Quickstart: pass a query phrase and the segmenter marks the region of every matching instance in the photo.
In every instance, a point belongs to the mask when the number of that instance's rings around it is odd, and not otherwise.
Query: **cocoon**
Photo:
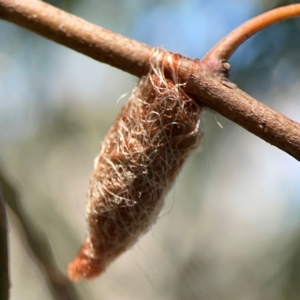
[[[202,108],[193,101],[183,90],[183,84],[177,81],[176,70],[180,62],[179,58],[157,52],[154,56],[151,71],[140,80],[127,103],[123,108],[108,133],[103,143],[99,156],[95,159],[94,170],[88,191],[86,218],[88,225],[88,235],[79,252],[77,257],[69,266],[69,277],[73,280],[78,280],[82,278],[92,278],[103,272],[112,261],[129,248],[145,233],[156,220],[164,204],[164,197],[170,189],[183,165],[191,151],[199,145],[203,135],[200,122]],[[166,62],[168,67],[167,73],[165,69]]]

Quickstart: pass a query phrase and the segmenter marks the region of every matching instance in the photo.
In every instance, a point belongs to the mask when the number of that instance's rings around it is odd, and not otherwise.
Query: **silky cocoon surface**
[[[151,71],[140,80],[127,103],[121,111],[104,140],[100,154],[95,160],[94,171],[89,185],[86,215],[88,226],[88,237],[82,246],[76,259],[69,266],[69,277],[73,280],[78,280],[82,278],[92,278],[102,273],[111,262],[135,243],[150,227],[156,221],[164,203],[164,197],[171,187],[188,156],[199,144],[203,136],[200,121],[202,108],[193,101],[183,90],[184,84],[177,82],[176,70],[179,61],[171,56],[164,57],[159,53],[154,57]],[[165,78],[164,62],[167,58],[168,66],[172,66],[169,79]]]

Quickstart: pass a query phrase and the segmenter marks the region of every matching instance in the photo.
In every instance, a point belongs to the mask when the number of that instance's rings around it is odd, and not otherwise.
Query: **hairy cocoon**
[[[164,204],[164,197],[171,187],[183,164],[192,150],[196,148],[202,139],[202,133],[200,121],[201,108],[188,96],[184,92],[181,83],[177,82],[176,69],[178,65],[178,61],[169,56],[164,59],[159,53],[155,56],[155,61],[149,74],[141,79],[127,103],[123,108],[107,135],[99,155],[95,161],[94,171],[89,185],[86,215],[88,226],[88,236],[81,248],[76,259],[69,265],[69,277],[73,280],[95,277],[104,271],[111,262],[128,249],[145,233],[156,220]],[[167,58],[169,67],[171,65],[170,79],[165,78],[164,62]]]

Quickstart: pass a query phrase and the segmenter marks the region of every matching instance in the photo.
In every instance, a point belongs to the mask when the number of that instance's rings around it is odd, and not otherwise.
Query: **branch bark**
[[[103,62],[136,76],[140,77],[146,74],[150,67],[150,59],[155,50],[153,47],[143,44],[89,23],[84,20],[62,11],[41,1],[31,0],[0,0],[0,18],[14,23],[99,61]],[[202,62],[181,57],[178,73],[181,82],[186,82],[186,91],[200,104],[208,107],[273,145],[291,155],[296,159],[300,161],[300,125],[281,114],[274,111],[224,80],[214,68],[207,67],[207,58]],[[300,4],[295,4],[292,8],[285,10],[286,18],[300,15]],[[225,56],[229,57],[234,51],[226,50]],[[223,69],[227,70],[228,68],[219,57]],[[244,30],[245,39],[255,32],[248,34]],[[284,18],[273,16],[278,21]],[[268,20],[267,26],[275,22]],[[270,12],[265,18],[271,16]],[[166,55],[172,55],[169,51]],[[264,24],[259,30],[266,26]],[[294,13],[290,12],[295,8]],[[239,40],[236,45],[240,44]]]
[[[47,38],[101,62],[108,64],[138,77],[145,75],[149,68],[149,58],[154,50],[154,48],[130,39],[90,23],[82,19],[61,10],[41,1],[33,0],[0,0],[0,19],[8,21],[25,28]]]
[[[204,60],[214,57],[218,59],[228,60],[240,45],[256,33],[269,26],[287,19],[299,16],[300,14],[300,4],[293,4],[277,8],[262,14],[249,20],[234,30],[228,35],[224,38],[211,49],[204,58]]]

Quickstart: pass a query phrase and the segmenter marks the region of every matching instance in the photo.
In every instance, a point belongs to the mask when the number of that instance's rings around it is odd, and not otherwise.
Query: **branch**
[[[226,84],[221,84],[218,79],[205,71],[205,68],[199,68],[194,70],[193,74],[185,78],[187,83],[187,89],[199,99],[208,107],[216,111],[220,114],[243,127],[245,129],[289,154],[300,162],[300,124],[271,109],[271,108],[256,100],[238,88],[228,88]]]
[[[267,12],[253,18],[249,20],[234,30],[224,38],[215,46],[207,53],[203,60],[207,60],[213,57],[220,60],[228,60],[240,45],[256,33],[269,26],[287,19],[299,16],[300,14],[300,4],[292,4],[286,6],[280,7]]]
[[[38,265],[41,269],[44,276],[45,280],[54,299],[61,300],[79,300],[80,298],[74,287],[66,277],[59,269],[56,263],[48,240],[32,222],[24,211],[17,193],[14,188],[3,175],[0,169],[0,181],[3,185],[3,192],[4,192],[7,204],[13,212],[22,226],[23,234],[26,243]],[[1,217],[0,222],[4,219]]]
[[[205,57],[203,62],[180,57],[180,67],[178,71],[178,75],[181,82],[186,82],[186,92],[194,96],[200,105],[204,105],[240,125],[247,130],[260,137],[267,142],[292,155],[295,159],[300,160],[300,128],[299,124],[272,110],[224,80],[220,80],[220,72],[227,75],[229,68],[229,64],[224,62],[242,42],[256,32],[280,20],[300,15],[300,4],[295,4],[286,7],[268,12],[247,22],[237,29]],[[153,47],[132,40],[87,22],[43,2],[34,0],[0,0],[0,18],[7,20],[28,29],[54,41],[97,60],[108,64],[136,76],[140,77],[146,74],[150,67],[150,58],[155,51]],[[172,54],[165,51],[165,58]],[[215,68],[211,63],[221,67],[221,69]],[[210,53],[219,53],[216,57]],[[213,60],[208,58],[213,56]]]
[[[4,198],[2,194],[2,189],[0,183],[0,299],[7,300],[9,299],[9,289],[10,285],[9,276],[9,267],[8,246],[8,235],[7,220],[5,206]]]
[[[67,47],[86,55],[100,62],[103,62],[117,68],[136,76],[140,77],[146,74],[149,68],[149,58],[154,49],[152,47],[124,37],[120,35],[90,23],[82,19],[61,10],[41,1],[33,0],[0,0],[0,18],[16,24]]]

